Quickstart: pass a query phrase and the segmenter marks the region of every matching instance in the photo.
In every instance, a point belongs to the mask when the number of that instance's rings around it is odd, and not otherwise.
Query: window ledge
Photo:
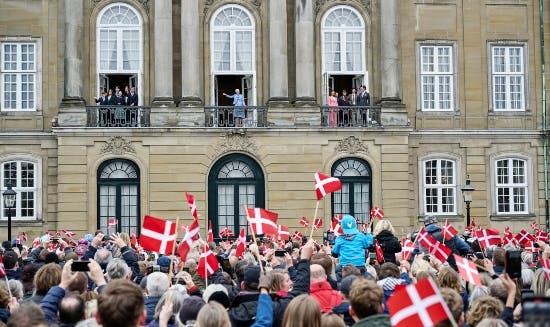
[[[41,220],[16,220],[12,219],[12,228],[15,227],[42,227],[45,223]],[[7,223],[8,225],[7,219],[5,219],[0,220],[0,227],[8,228],[7,227]]]
[[[432,215],[438,218],[438,223],[444,223],[446,219],[447,220],[452,223],[453,222],[464,222],[465,220],[465,216],[461,215],[453,214],[447,214],[445,215],[441,214],[426,214],[418,216],[418,221],[422,223],[424,222],[424,218],[429,215]]]
[[[529,213],[531,214],[508,214],[492,215],[488,218],[492,221],[503,221],[514,220],[525,221],[529,221],[537,217],[535,216],[537,215]]]

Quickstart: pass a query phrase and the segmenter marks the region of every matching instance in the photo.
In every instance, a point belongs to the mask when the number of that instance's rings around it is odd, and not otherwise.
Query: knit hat
[[[162,267],[169,267],[171,261],[169,257],[165,256],[162,256],[157,259],[157,264]]]
[[[438,220],[436,216],[430,215],[426,215],[424,219],[424,225],[427,226],[438,222]]]
[[[257,265],[252,265],[247,267],[244,278],[244,282],[246,286],[256,283],[254,284],[258,285],[260,277],[260,267]]]
[[[205,304],[204,300],[197,296],[191,296],[183,301],[181,309],[179,313],[179,319],[182,324],[186,324],[186,323],[191,320],[195,321],[200,310]]]
[[[343,231],[344,234],[349,234],[347,235],[354,234],[358,234],[359,232],[357,229],[357,225],[356,220],[353,216],[349,215],[344,215],[342,219],[341,224]]]
[[[347,297],[349,294],[352,284],[358,277],[355,275],[349,275],[342,279],[340,286],[340,291]]]

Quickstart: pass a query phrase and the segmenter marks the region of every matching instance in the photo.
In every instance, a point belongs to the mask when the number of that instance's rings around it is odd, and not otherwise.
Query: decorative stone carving
[[[115,136],[108,139],[106,143],[102,148],[100,153],[111,153],[117,155],[121,155],[125,153],[137,153],[131,141],[127,140],[120,136]]]
[[[368,148],[366,144],[364,144],[361,140],[354,136],[350,136],[346,138],[342,140],[341,140],[335,148],[335,152],[345,152],[351,154],[360,153],[358,152],[366,153],[368,152]]]
[[[215,155],[219,156],[224,153],[236,151],[245,152],[255,155],[258,151],[256,144],[246,135],[244,130],[237,129],[235,130],[231,130],[222,136],[222,140],[215,145],[214,149]]]
[[[371,15],[371,0],[349,0],[348,3],[352,3],[364,8],[369,15]],[[325,4],[331,2],[335,2],[332,0],[316,0],[314,6],[314,14],[318,14],[321,9]]]
[[[147,13],[149,13],[149,0],[135,0],[135,1],[140,3]],[[92,8],[93,8],[105,0],[90,0],[91,9]]]
[[[210,7],[216,2],[220,0],[205,0],[204,3],[203,14],[206,15],[210,9]],[[262,1],[260,0],[247,0],[245,1],[251,4],[255,7],[259,9],[261,5]]]

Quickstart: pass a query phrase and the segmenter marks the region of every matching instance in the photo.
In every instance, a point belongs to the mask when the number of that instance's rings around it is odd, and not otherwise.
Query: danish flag
[[[338,222],[342,222],[340,221],[344,218],[343,217],[341,214],[336,214],[335,216],[334,214],[333,220],[336,220]]]
[[[456,264],[458,268],[460,275],[464,281],[469,282],[481,287],[482,286],[479,275],[479,271],[474,263],[467,259],[455,254],[454,256]]]
[[[164,254],[170,253],[173,248],[176,236],[176,224],[172,222],[150,216],[145,216],[143,222],[140,238],[141,245],[144,249]]]
[[[429,249],[435,245],[437,241],[434,237],[427,233],[425,229],[422,227],[419,232],[417,238],[418,242],[424,247]]]
[[[300,222],[301,225],[306,228],[307,227],[309,226],[309,222],[307,218],[306,217],[302,217],[299,222]]]
[[[374,218],[376,218],[380,220],[384,218],[384,212],[380,208],[376,206],[371,209],[370,214],[371,219]]]
[[[42,238],[38,237],[33,240],[32,249],[35,249],[41,246],[41,239]]]
[[[315,189],[318,202],[319,201],[328,194],[340,190],[342,187],[342,183],[338,178],[332,177],[316,171],[315,176]]]
[[[535,237],[523,229],[515,236],[515,238],[520,244],[524,244],[528,241],[534,241],[535,239]]]
[[[459,233],[458,232],[447,220],[446,220],[444,225],[442,229],[443,235],[446,241],[450,240]]]
[[[187,193],[186,192],[186,197],[189,208],[191,212],[191,215],[196,219],[198,219],[197,208],[195,199],[194,195]]]
[[[289,228],[286,226],[282,225],[278,225],[278,233],[277,240],[280,241],[287,241],[290,239]]]
[[[303,235],[301,232],[297,231],[296,230],[293,234],[292,238],[297,241],[302,241]]]
[[[498,229],[490,228],[485,228],[487,229],[482,229],[475,231],[475,235],[481,248],[487,248],[492,245],[497,245],[501,243],[500,233]]]
[[[246,233],[245,228],[242,228],[240,232],[239,237],[237,240],[237,243],[235,256],[238,258],[242,256],[245,251],[246,247]]]
[[[528,241],[524,243],[524,247],[525,251],[533,253],[538,253],[539,251],[539,249],[534,245],[537,243],[530,241]]]
[[[108,228],[112,228],[116,226],[117,224],[117,219],[115,218],[109,218],[108,223]]]
[[[204,280],[211,275],[219,269],[219,264],[218,260],[215,255],[210,249],[208,245],[206,245],[201,254],[197,268],[197,272]]]
[[[509,226],[507,226],[504,228],[503,237],[503,243],[506,244],[511,244],[516,245],[520,243],[515,239],[513,234],[510,230]]]
[[[548,241],[548,233],[540,229],[535,233],[535,237],[537,241],[541,241],[546,242]]]
[[[323,222],[322,218],[314,218],[313,223],[313,229],[316,230],[322,228]]]
[[[234,232],[230,229],[226,227],[227,228],[222,229],[222,231],[220,233],[220,237],[223,238],[227,238],[232,237],[234,236]]]
[[[213,235],[212,227],[212,223],[209,219],[209,222],[207,236],[207,242],[209,243],[214,242]],[[196,217],[195,220],[197,220]]]
[[[395,327],[426,326],[432,326],[443,320],[448,319],[451,315],[450,311],[432,279],[428,278],[395,291],[393,295],[388,299],[387,304],[389,310],[391,323]]]
[[[334,219],[333,220],[331,226],[330,231],[334,233],[334,236],[335,238],[343,234],[343,230],[341,225],[338,220]]]
[[[452,251],[451,249],[440,242],[436,240],[436,244],[433,245],[429,250],[430,254],[434,255],[437,258],[442,262],[446,262]]]
[[[276,235],[278,232],[277,222],[278,214],[267,210],[262,208],[246,208],[247,212],[248,220],[254,234],[258,235],[263,234],[271,234]]]
[[[187,232],[182,240],[179,244],[177,250],[180,257],[183,262],[187,260],[188,253],[192,246],[193,241],[197,240],[200,236],[199,233],[200,229],[199,224],[197,219],[194,219],[192,223],[189,227]]]
[[[415,248],[414,245],[414,244],[410,239],[404,238],[402,240],[402,248],[401,257],[406,260],[409,260],[410,257]]]
[[[378,241],[379,240],[375,240],[375,244],[377,260],[379,263],[383,263],[385,260],[384,261],[383,251]]]
[[[550,259],[541,259],[540,262],[541,262],[541,266],[545,275],[548,280],[550,280]]]
[[[538,227],[538,223],[536,221],[532,221],[534,222],[531,222],[530,227],[534,230],[536,230]]]
[[[76,234],[76,233],[63,229],[62,228],[62,232],[69,238],[71,238],[75,236]]]

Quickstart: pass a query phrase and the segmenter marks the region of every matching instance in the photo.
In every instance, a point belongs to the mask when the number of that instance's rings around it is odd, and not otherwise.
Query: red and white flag
[[[342,187],[342,183],[338,178],[332,177],[316,171],[315,176],[315,188],[317,199],[318,201],[328,194],[340,190]]]
[[[199,262],[197,268],[197,272],[204,280],[211,275],[219,269],[219,264],[218,260],[215,255],[210,249],[207,244],[203,249],[203,251],[200,256]]]
[[[109,218],[108,221],[108,228],[112,228],[116,226],[117,224],[117,219],[115,218]]]
[[[450,240],[459,233],[458,232],[447,220],[446,220],[442,230],[443,235],[446,241]]]
[[[186,198],[189,208],[194,219],[198,219],[197,208],[195,199],[194,195],[187,193],[186,194]]]
[[[75,236],[77,234],[73,232],[68,230],[62,229],[62,232],[69,238],[71,238]]]
[[[277,222],[278,214],[267,210],[262,208],[246,208],[247,212],[248,220],[254,234],[257,235],[264,234],[268,234],[277,235],[278,231]]]
[[[192,223],[189,227],[187,232],[182,240],[179,244],[177,250],[180,257],[184,263],[187,259],[188,253],[192,246],[193,241],[197,240],[200,236],[199,233],[200,229],[199,224],[197,219],[194,219]]]
[[[131,231],[130,242],[132,246],[133,244],[134,248],[137,244],[137,238],[136,234],[134,230]]]
[[[532,221],[530,225],[531,229],[536,230],[538,227],[538,223],[536,221]]]
[[[480,279],[479,272],[475,264],[471,261],[467,259],[455,254],[455,261],[459,271],[461,277],[464,281],[469,282],[481,287],[482,285]]]
[[[237,243],[235,256],[238,258],[239,258],[242,256],[246,249],[246,232],[245,228],[242,228],[240,232],[239,237],[237,240]]]
[[[6,276],[6,273],[5,268],[3,263],[3,259],[1,255],[0,258],[0,277],[2,278]]]
[[[442,262],[446,262],[449,256],[451,255],[452,251],[449,247],[445,246],[442,242],[437,241],[436,242],[433,246],[429,248],[429,253],[433,255]]]
[[[146,250],[157,252],[161,254],[170,254],[174,245],[176,237],[176,224],[170,221],[150,216],[145,216],[143,222],[140,238],[141,246]]]
[[[333,232],[335,238],[343,234],[343,230],[341,225],[339,221],[335,219],[333,219],[331,226],[330,231]]]
[[[309,222],[307,218],[306,217],[302,217],[299,222],[300,222],[301,225],[305,228],[307,228],[309,226]]]
[[[209,243],[214,242],[213,235],[212,226],[212,222],[209,220],[207,236],[207,242]],[[197,218],[194,219],[197,220]]]
[[[414,244],[410,239],[404,238],[402,240],[402,250],[401,255],[402,259],[407,260],[408,260],[414,250],[415,249]]]
[[[536,243],[532,241],[528,241],[524,243],[524,247],[525,251],[532,253],[537,253],[539,252],[539,248],[535,246]]]
[[[289,228],[288,226],[280,225],[278,225],[278,233],[277,240],[280,241],[287,241],[290,239]]]
[[[451,313],[432,279],[428,278],[395,291],[393,295],[388,299],[387,304],[389,310],[391,323],[395,327],[428,326],[432,326],[451,317]]]
[[[301,232],[297,231],[296,230],[293,234],[292,238],[297,241],[301,242],[303,237],[303,234]]]
[[[375,240],[375,244],[377,260],[380,264],[384,262],[385,260],[384,261],[383,251],[378,241],[379,240]]]
[[[337,222],[341,222],[341,221],[343,218],[344,217],[340,214],[335,214],[333,218],[333,220],[336,220]]]
[[[545,275],[548,280],[550,280],[550,259],[541,259],[540,258],[541,266]]]
[[[482,229],[475,231],[475,235],[481,248],[487,248],[492,245],[497,245],[501,243],[501,239],[499,230],[495,228],[485,228],[487,229]]]
[[[230,229],[226,227],[227,228],[222,229],[222,231],[220,233],[220,237],[223,238],[227,238],[232,237],[234,236],[234,232]]]
[[[548,233],[541,229],[540,229],[535,233],[535,237],[537,241],[542,241],[546,243],[548,243]]]
[[[314,218],[313,223],[313,228],[314,230],[318,230],[318,229],[322,228],[323,224],[323,222],[322,218]]]
[[[33,241],[32,245],[32,249],[35,249],[41,246],[41,239],[40,237],[36,237]]]
[[[520,244],[524,244],[528,241],[535,241],[535,237],[534,236],[523,229],[515,236],[515,238]]]
[[[377,207],[373,207],[370,212],[370,217],[371,219],[376,218],[379,220],[382,220],[384,217],[384,212],[380,208],[376,206]]]
[[[520,243],[515,239],[513,234],[510,229],[508,225],[504,228],[503,235],[503,244],[509,244],[516,245]]]
[[[422,227],[419,232],[417,238],[418,242],[425,248],[429,249],[434,246],[436,245],[437,241],[434,237],[427,233],[425,229]]]

